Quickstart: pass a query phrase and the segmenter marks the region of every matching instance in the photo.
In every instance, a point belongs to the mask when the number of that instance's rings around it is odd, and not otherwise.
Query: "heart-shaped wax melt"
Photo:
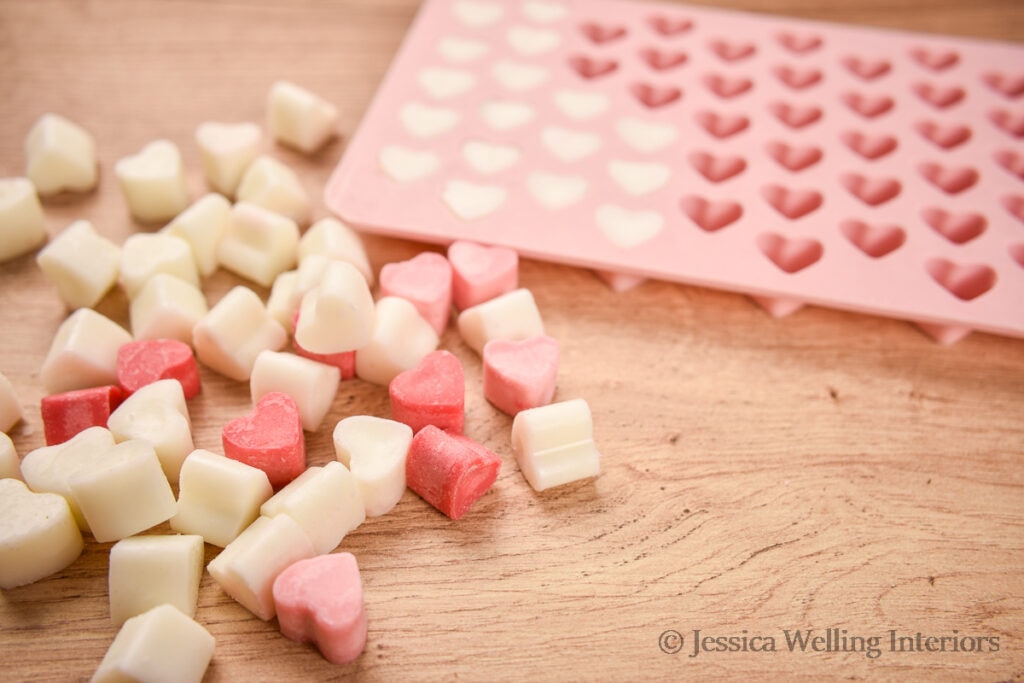
[[[465,241],[456,241],[450,245],[447,254],[452,270],[452,291],[454,304],[461,311],[513,290],[518,286],[518,254],[514,250],[503,247],[489,247]]]
[[[611,204],[602,204],[595,210],[595,221],[598,227],[612,243],[621,248],[626,249],[640,245],[656,237],[663,227],[664,219],[660,212],[643,210],[635,211]]]
[[[554,395],[556,383],[559,357],[559,346],[556,340],[544,334],[527,340],[515,341],[495,339],[487,343],[483,351],[483,390],[485,398],[505,413],[513,416],[520,411],[550,403]]]
[[[541,205],[554,210],[565,208],[577,203],[585,195],[588,185],[584,177],[577,175],[566,175],[550,173],[542,171],[533,171],[526,178],[526,189]]]
[[[419,313],[434,329],[438,336],[442,335],[448,324],[452,299],[452,270],[448,260],[443,255],[433,252],[424,252],[407,261],[386,264],[382,267],[379,278],[380,284],[380,296],[395,296],[403,298],[413,303]]]
[[[173,339],[136,340],[123,345],[118,350],[117,379],[126,397],[144,386],[161,379],[175,379],[181,384],[186,399],[191,399],[199,393],[201,388],[198,366],[191,348],[183,342]]]
[[[227,423],[222,432],[222,442],[225,456],[265,471],[273,488],[279,489],[302,473],[306,467],[305,444],[300,415],[294,399],[282,392],[271,392],[262,397],[250,413]]]
[[[51,493],[38,493],[29,489],[22,481],[14,478],[0,479],[0,588],[5,590],[32,582],[62,570],[78,558],[84,547],[81,535],[67,502],[61,496]]]
[[[465,382],[463,368],[457,357],[444,349],[428,353],[416,367],[398,374],[389,384],[390,405],[393,419],[410,426],[415,434],[426,425],[431,424],[452,433],[462,433],[464,424]]]
[[[274,581],[272,591],[277,617],[282,634],[291,640],[314,643],[325,658],[332,663],[342,664],[354,661],[364,650],[367,637],[367,617],[364,604],[362,584],[356,559],[351,553],[343,552],[299,560],[280,573]]]

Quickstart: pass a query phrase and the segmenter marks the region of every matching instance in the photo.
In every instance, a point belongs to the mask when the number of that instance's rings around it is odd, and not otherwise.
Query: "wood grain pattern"
[[[197,617],[218,639],[207,681],[368,679],[570,680],[779,679],[1021,680],[1024,676],[1024,341],[976,334],[946,349],[906,323],[815,308],[775,321],[742,296],[656,282],[617,295],[584,270],[529,261],[522,264],[521,283],[533,290],[549,332],[563,344],[557,399],[584,397],[591,403],[604,471],[600,478],[535,495],[516,469],[509,447],[510,420],[482,399],[480,361],[450,330],[442,342],[465,362],[467,382],[467,432],[507,458],[499,481],[465,518],[453,524],[410,492],[389,515],[369,521],[342,542],[360,560],[370,621],[368,650],[352,666],[331,666],[309,647],[292,643],[229,599],[204,576]],[[0,177],[23,173],[23,138],[38,115],[55,110],[86,126],[99,140],[101,187],[86,197],[63,196],[45,203],[50,234],[85,217],[116,242],[142,228],[129,219],[112,174],[113,163],[155,137],[170,137],[183,151],[193,197],[204,191],[192,133],[204,119],[262,121],[265,92],[275,78],[291,78],[339,105],[343,137],[312,158],[266,146],[298,172],[323,216],[319,192],[345,147],[416,10],[413,0],[261,1],[0,0]],[[106,600],[107,544],[89,543],[81,559],[54,577],[0,595],[0,637],[5,681],[86,680],[114,637]],[[0,368],[15,384],[29,418],[12,435],[21,454],[42,445],[39,369],[52,335],[66,313],[30,256],[0,265]],[[1024,4],[1008,0],[950,3],[933,0],[733,1],[715,5],[891,27],[1013,40],[1024,40]],[[220,427],[249,406],[248,388],[203,370],[204,391],[191,405],[196,445],[218,451]],[[881,639],[881,653],[788,651],[784,630],[833,628]],[[901,635],[999,637],[998,652],[891,652],[889,630]],[[354,380],[342,386],[327,422],[352,414],[388,415],[386,391]],[[704,636],[775,637],[778,652],[692,652],[694,629]],[[411,257],[425,246],[370,236],[365,240],[374,266]],[[312,465],[333,458],[329,429],[307,436]],[[221,271],[204,283],[212,303],[239,280]],[[127,325],[126,300],[114,292],[98,308]],[[658,636],[671,628],[685,637],[681,654],[663,654]]]

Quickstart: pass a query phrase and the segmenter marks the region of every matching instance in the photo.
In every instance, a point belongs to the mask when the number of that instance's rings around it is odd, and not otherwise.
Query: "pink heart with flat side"
[[[503,247],[485,246],[466,241],[456,241],[450,245],[447,255],[452,268],[452,289],[454,305],[461,311],[516,289],[518,285],[518,254],[514,250]]]
[[[260,398],[251,412],[227,423],[222,430],[222,443],[225,456],[263,470],[274,488],[279,489],[294,479],[305,470],[306,464],[304,435],[300,415],[296,403],[289,395],[279,392],[271,392]]]
[[[544,335],[521,341],[493,340],[487,343],[483,350],[483,389],[485,398],[502,411],[513,416],[522,410],[549,404],[554,396],[559,360],[559,345],[556,340]]]
[[[351,553],[344,552],[313,557],[295,562],[278,575],[273,584],[272,593],[280,629],[283,635],[293,641],[313,643],[328,661],[338,664],[353,662],[364,651],[367,638],[367,621],[361,579],[356,559]]]
[[[463,367],[457,357],[445,350],[437,350],[426,355],[416,367],[398,374],[389,384],[389,391],[392,419],[408,425],[416,433],[426,425],[431,424],[451,433],[462,434],[464,423],[465,382]]]
[[[447,257],[434,252],[424,252],[407,261],[386,264],[382,267],[379,279],[381,297],[392,296],[401,297],[411,302],[420,314],[434,329],[438,336],[442,335],[448,323],[452,301],[452,269]]]

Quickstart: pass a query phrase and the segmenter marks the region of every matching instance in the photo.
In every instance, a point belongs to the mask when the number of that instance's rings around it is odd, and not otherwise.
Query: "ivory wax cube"
[[[249,380],[257,355],[264,350],[280,350],[287,342],[287,331],[269,315],[261,299],[252,290],[238,285],[228,292],[196,325],[193,331],[193,345],[200,361],[223,375],[238,381]]]
[[[266,622],[275,616],[275,608],[272,593],[273,580],[286,568],[295,562],[316,555],[313,545],[303,529],[290,515],[281,514],[273,517],[261,516],[225,547],[223,551],[207,565],[208,571],[225,592],[258,617]]]
[[[464,310],[458,315],[457,326],[464,342],[480,354],[487,342],[496,339],[518,341],[532,338],[544,334],[543,322],[531,292],[523,287]]]
[[[81,308],[72,313],[58,328],[42,366],[40,374],[43,385],[49,395],[73,390],[117,383],[117,353],[121,345],[132,340],[131,335],[118,325],[101,314],[89,308]]]
[[[80,532],[64,498],[53,493],[37,493],[29,490],[23,482],[12,478],[0,479],[0,589],[8,589],[38,580],[64,569],[79,556],[84,546]]]
[[[97,163],[95,142],[91,135],[80,126],[59,115],[48,113],[41,116],[33,126],[26,139],[27,175],[40,195],[52,195],[65,190],[84,192],[92,189],[97,183]]]
[[[209,312],[205,296],[199,288],[177,277],[164,273],[158,273],[146,281],[144,286],[130,302],[129,312],[132,335],[136,340],[153,339],[174,339],[190,345],[193,341],[193,327]]]
[[[386,387],[400,372],[413,368],[429,353],[437,348],[439,339],[434,329],[417,311],[413,303],[398,297],[383,297],[377,301],[373,328],[370,341],[356,351],[356,375],[366,381]]]
[[[274,281],[266,305],[268,313],[290,334],[293,330],[293,320],[301,302],[301,294],[296,290],[299,279],[299,274],[297,270],[290,270],[279,274]]]
[[[179,477],[179,495],[176,514],[170,521],[171,528],[181,533],[201,535],[207,543],[224,548],[258,517],[260,506],[273,495],[273,490],[265,473],[260,469],[203,449],[197,449],[184,460]]]
[[[528,482],[537,492],[584,478],[596,476],[600,469],[600,455],[594,443],[591,410],[586,402],[580,398],[521,411],[514,418],[512,429],[512,445],[518,465]]]
[[[205,277],[211,275],[218,267],[218,251],[220,243],[227,228],[231,205],[229,201],[219,194],[209,192],[179,214],[160,231],[175,236],[186,241],[190,246],[195,264],[200,274]]]
[[[120,270],[121,250],[119,246],[100,235],[89,221],[79,220],[72,223],[38,253],[36,262],[44,274],[56,286],[58,295],[69,308],[90,308],[96,305],[117,281]]]
[[[175,499],[153,447],[147,442],[139,440],[129,440],[117,444],[102,455],[91,470],[80,471],[68,479],[68,486],[97,542],[116,541],[140,532],[170,519],[175,514]]]
[[[299,230],[294,220],[257,205],[240,201],[231,208],[227,229],[218,249],[218,260],[221,265],[239,275],[266,287],[272,286],[275,277],[295,266],[299,234]]]
[[[91,683],[120,683],[127,681],[142,683],[201,683],[214,651],[214,638],[206,629],[172,605],[164,604],[129,619],[124,623],[91,679]]]
[[[109,417],[107,424],[116,441],[121,442],[136,439],[149,443],[155,451],[164,474],[171,483],[177,483],[182,462],[194,449],[189,412],[181,383],[175,379],[162,379],[143,386],[130,395]]]
[[[42,208],[32,182],[25,178],[2,178],[0,182],[0,262],[13,259],[31,251],[43,243],[46,239],[45,223]]]
[[[167,140],[157,140],[148,144],[136,155],[122,158],[115,165],[115,174],[132,216],[143,222],[153,222],[168,221],[188,206],[188,195],[180,152],[175,144]]]
[[[9,432],[23,417],[23,413],[20,402],[9,379],[0,371],[0,432]]]
[[[291,219],[298,225],[307,225],[311,217],[311,210],[308,196],[295,172],[274,158],[265,155],[257,158],[247,169],[241,180],[236,193],[236,201],[252,203]]]
[[[12,440],[6,433],[0,432],[0,479],[9,478],[22,479],[20,468],[20,461],[16,450]]]
[[[257,356],[250,378],[251,395],[254,404],[263,396],[272,392],[284,392],[294,399],[300,414],[304,431],[317,431],[330,408],[336,393],[340,379],[339,368],[290,353],[265,350]]]
[[[233,123],[204,122],[197,127],[195,137],[201,156],[204,175],[208,184],[216,191],[228,197],[234,197],[241,179],[248,167],[258,156],[262,135],[259,125],[249,122]]]
[[[173,606],[189,617],[195,617],[199,586],[204,564],[204,548],[202,535],[144,535],[122,539],[111,547],[109,556],[108,589],[111,619],[115,625],[121,625],[128,619],[165,603]]]
[[[295,331],[295,341],[306,350],[320,354],[340,353],[361,348],[371,339],[376,312],[372,295],[366,282],[355,267],[346,262],[332,261],[326,266],[319,285],[303,295],[298,320]]]
[[[278,81],[272,85],[268,95],[267,107],[268,111],[268,129],[277,141],[308,154],[315,152],[336,134],[338,110],[331,104],[317,95],[293,83],[285,81]]]
[[[365,521],[365,511],[358,483],[347,468],[339,462],[333,460],[322,467],[309,467],[261,506],[261,514],[269,518],[283,514],[291,517],[302,527],[312,544],[316,554],[325,554],[334,550],[345,536]]]
[[[305,233],[300,240],[298,254],[300,263],[305,261],[307,257],[318,254],[334,260],[345,261],[356,267],[370,286],[374,281],[374,276],[363,244],[359,236],[353,229],[334,218],[328,217],[316,221]]]
[[[159,233],[135,233],[125,240],[121,251],[120,282],[129,298],[134,298],[149,279],[158,273],[165,273],[176,277],[194,286],[199,286],[199,275],[190,245],[185,240],[171,234]]]

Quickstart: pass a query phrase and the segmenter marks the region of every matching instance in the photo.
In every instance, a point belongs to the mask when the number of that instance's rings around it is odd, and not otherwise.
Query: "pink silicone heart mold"
[[[1020,266],[1024,269],[1024,243],[1016,243],[1007,248],[1012,259]]]
[[[611,59],[598,59],[578,55],[569,58],[568,62],[573,69],[583,78],[589,80],[595,79],[609,74],[617,70],[618,66],[618,62]]]
[[[951,68],[959,62],[959,54],[953,50],[943,50],[935,48],[915,47],[909,51],[910,56],[919,64],[924,67],[936,71],[943,71]]]
[[[961,86],[943,86],[926,82],[921,82],[913,85],[912,88],[915,94],[921,99],[932,106],[938,109],[946,109],[960,102],[965,96],[966,92]]]
[[[810,238],[788,237],[775,233],[762,233],[757,238],[757,244],[760,250],[779,268],[790,275],[805,269],[820,260],[823,254],[823,247],[819,241]]]
[[[611,26],[603,25],[593,22],[588,22],[580,25],[580,31],[592,42],[599,45],[618,40],[626,36],[627,31],[624,26]]]
[[[1013,216],[1024,223],[1024,196],[1015,196],[1011,195],[1002,198],[1001,202],[1004,208]]]
[[[710,91],[720,98],[727,99],[735,97],[749,91],[754,82],[750,79],[742,76],[732,77],[724,76],[720,74],[709,74],[704,78],[704,82]]]
[[[756,53],[756,47],[753,43],[747,42],[732,42],[721,39],[717,39],[710,42],[708,47],[715,55],[724,61],[729,62],[736,62],[750,57]]]
[[[801,129],[818,121],[822,117],[823,111],[818,107],[813,105],[801,106],[791,104],[783,102],[776,102],[769,105],[770,111],[783,123],[793,129]]]
[[[865,254],[875,259],[880,258],[894,251],[903,245],[906,239],[906,232],[897,225],[872,225],[859,220],[848,220],[841,223],[840,230],[847,239]]]
[[[794,54],[803,55],[818,49],[823,44],[823,40],[819,35],[813,34],[798,34],[786,31],[781,33],[776,36],[778,43]]]
[[[1015,74],[1011,74],[1000,72],[989,72],[983,75],[982,79],[984,83],[997,92],[1011,99],[1015,99],[1024,94],[1024,73]]]
[[[927,162],[919,165],[919,171],[923,177],[935,186],[948,194],[957,194],[972,187],[979,179],[978,171],[970,167],[948,167],[932,162]]]
[[[818,209],[823,204],[823,197],[820,192],[810,189],[793,189],[784,187],[780,185],[768,185],[762,188],[762,196],[772,207],[782,215],[792,220],[796,220]]]
[[[684,52],[678,51],[666,51],[651,47],[643,49],[638,54],[644,62],[653,69],[657,71],[664,71],[673,69],[686,63],[688,59],[688,55]]]
[[[749,125],[749,120],[746,116],[722,114],[708,111],[697,112],[696,120],[708,133],[717,138],[724,139],[731,137],[745,130]]]
[[[894,99],[886,95],[870,95],[862,93],[853,92],[849,92],[842,95],[842,101],[853,111],[863,117],[871,120],[888,112],[893,108],[895,103]]]
[[[989,117],[993,124],[1005,132],[1015,137],[1020,138],[1024,137],[1024,111],[1020,115],[1006,110],[998,109],[991,112]]]
[[[894,178],[869,178],[861,174],[849,173],[841,176],[841,182],[849,192],[869,206],[878,206],[898,196],[901,190],[901,184]]]
[[[959,263],[943,258],[932,258],[925,265],[925,269],[932,278],[946,290],[963,301],[972,301],[992,289],[996,282],[996,272],[989,265],[974,263]]]
[[[743,213],[742,207],[738,202],[727,200],[713,201],[694,195],[682,198],[681,207],[683,211],[698,227],[707,232],[714,232],[731,224],[740,219]]]
[[[963,244],[980,236],[986,228],[987,222],[983,215],[974,212],[958,213],[953,213],[940,208],[928,207],[921,212],[922,218],[931,228],[954,244]]]
[[[787,65],[783,65],[775,68],[774,73],[779,80],[788,87],[794,90],[802,90],[810,87],[821,81],[822,77],[822,72],[814,68],[799,68]]]
[[[778,164],[792,172],[799,172],[819,162],[822,158],[823,154],[820,148],[813,146],[794,146],[778,141],[773,141],[766,144],[766,151]]]
[[[859,78],[866,81],[871,81],[886,75],[891,70],[891,66],[890,62],[884,59],[880,59],[857,56],[847,56],[841,61],[846,69]]]
[[[711,182],[718,183],[729,179],[744,171],[747,165],[745,160],[738,156],[716,156],[706,152],[697,151],[690,154],[688,158],[693,167]]]
[[[930,142],[943,149],[952,149],[968,141],[971,137],[971,129],[963,125],[945,125],[932,121],[921,121],[915,127],[922,136]]]
[[[853,151],[867,160],[876,160],[887,155],[896,149],[898,142],[894,136],[885,134],[871,135],[856,131],[846,131],[841,134],[842,141]]]
[[[629,88],[636,99],[645,106],[652,109],[660,108],[670,104],[680,99],[682,95],[682,90],[677,87],[671,86],[657,86],[647,83],[637,83]]]
[[[685,18],[678,18],[661,15],[657,15],[650,18],[648,22],[652,29],[659,34],[665,37],[673,37],[690,31],[694,25],[692,20]]]
[[[1006,170],[1020,179],[1024,181],[1024,155],[1015,152],[1011,150],[998,150],[993,156],[997,163]]]

